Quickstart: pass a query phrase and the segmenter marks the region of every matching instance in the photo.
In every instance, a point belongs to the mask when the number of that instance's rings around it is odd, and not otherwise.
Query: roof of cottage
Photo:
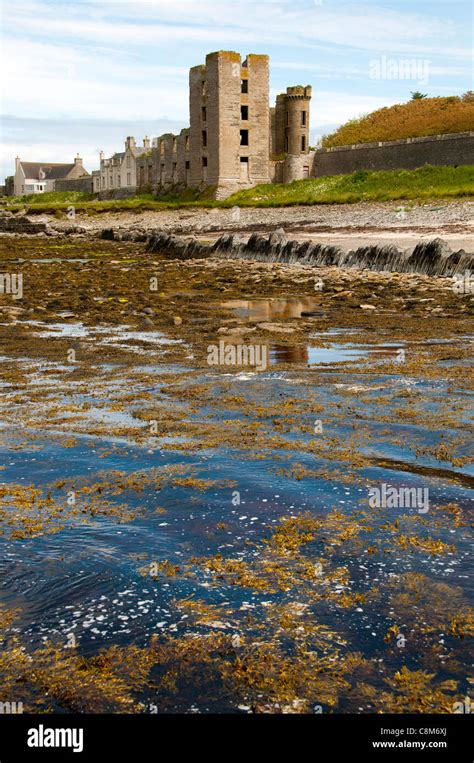
[[[72,171],[75,166],[74,163],[63,164],[59,163],[42,162],[27,162],[21,161],[20,163],[26,178],[29,179],[40,179],[39,176],[40,170],[44,171],[45,179],[56,179],[65,178]]]

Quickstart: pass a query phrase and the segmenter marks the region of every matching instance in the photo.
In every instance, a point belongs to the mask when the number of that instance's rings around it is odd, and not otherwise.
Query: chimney
[[[143,140],[143,146],[145,149],[149,149],[150,147],[150,140],[148,136],[145,136]]]
[[[83,162],[82,158],[80,158],[79,154],[77,154],[74,160],[74,164],[77,166],[82,166]]]
[[[126,150],[130,148],[132,148],[132,149],[136,147],[136,142],[134,137],[132,136],[128,136],[126,139],[125,144],[125,148]]]
[[[104,151],[102,149],[99,154],[99,158],[101,163],[104,161],[105,157]]]

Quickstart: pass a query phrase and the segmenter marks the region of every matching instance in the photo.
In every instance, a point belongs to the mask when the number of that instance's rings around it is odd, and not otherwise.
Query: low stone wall
[[[35,235],[41,233],[47,233],[49,227],[47,223],[34,221],[24,215],[14,216],[10,214],[2,214],[0,217],[0,232],[7,233],[15,233],[29,235]]]
[[[75,179],[59,179],[55,181],[54,190],[58,192],[70,192],[89,193],[93,193],[93,183],[92,176],[86,176]]]
[[[312,176],[317,177],[350,173],[363,170],[416,169],[426,164],[442,166],[474,165],[474,131],[462,133],[441,135],[386,142],[361,144],[316,150],[312,170]]]
[[[115,189],[102,191],[96,196],[100,200],[118,200],[128,198],[137,194],[137,187],[127,187],[125,188]]]

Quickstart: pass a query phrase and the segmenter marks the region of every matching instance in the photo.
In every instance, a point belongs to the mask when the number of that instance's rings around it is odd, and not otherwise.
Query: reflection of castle
[[[221,307],[229,307],[235,310],[238,316],[248,318],[255,321],[272,320],[282,320],[301,317],[302,312],[308,312],[318,309],[319,301],[313,297],[264,299],[248,300],[233,300],[221,303]]]
[[[189,87],[190,97],[190,127],[181,131],[180,135],[165,134],[154,140],[152,149],[136,158],[137,187],[150,186],[155,191],[176,185],[200,188],[215,185],[217,197],[224,197],[240,189],[262,183],[287,181],[309,176],[311,163],[309,152],[311,86],[289,87],[287,92],[278,96],[274,108],[269,107],[269,56],[249,54],[243,62],[238,52],[221,51],[207,55],[205,64],[190,69]]]
[[[309,359],[308,350],[305,345],[292,346],[278,345],[271,345],[270,352],[272,361],[278,363],[297,363],[308,364]]]

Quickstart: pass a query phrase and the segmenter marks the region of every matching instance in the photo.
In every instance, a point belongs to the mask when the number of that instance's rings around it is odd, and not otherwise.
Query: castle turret
[[[310,103],[312,95],[312,86],[294,86],[287,88],[286,93],[277,96],[274,115],[272,136],[273,140],[272,153],[277,155],[283,153],[294,155],[299,155],[308,151],[310,130]]]

